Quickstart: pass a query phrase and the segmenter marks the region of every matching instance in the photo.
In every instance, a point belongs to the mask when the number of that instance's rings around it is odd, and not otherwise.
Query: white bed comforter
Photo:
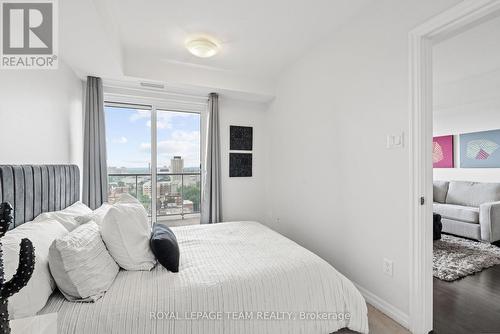
[[[58,332],[62,334],[148,334],[173,333],[177,334],[198,333],[202,334],[275,333],[331,333],[345,327],[364,333],[368,333],[367,308],[364,299],[351,282],[322,259],[290,240],[262,225],[254,222],[235,222],[211,225],[191,226],[173,228],[179,243],[181,256],[179,273],[171,273],[159,265],[150,272],[120,271],[112,286],[103,298],[94,303],[74,303],[66,301],[61,294],[55,293],[40,314],[58,312]]]

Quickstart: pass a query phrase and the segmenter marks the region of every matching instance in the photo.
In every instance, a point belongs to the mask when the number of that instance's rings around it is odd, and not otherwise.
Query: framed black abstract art
[[[230,128],[230,150],[245,151],[252,151],[253,147],[253,128],[245,126],[235,126],[231,125]]]
[[[252,177],[252,153],[229,153],[229,171],[230,177]]]

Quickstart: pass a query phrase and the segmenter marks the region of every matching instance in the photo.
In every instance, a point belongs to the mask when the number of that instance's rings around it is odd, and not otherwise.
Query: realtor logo
[[[0,0],[1,34],[1,57],[0,68],[7,69],[56,69],[58,64],[57,49],[57,5],[56,0],[33,0],[29,2],[25,2],[17,0]]]

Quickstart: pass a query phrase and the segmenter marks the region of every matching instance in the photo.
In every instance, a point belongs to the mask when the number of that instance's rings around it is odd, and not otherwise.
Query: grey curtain
[[[84,127],[84,143],[83,176],[83,196],[82,201],[93,209],[98,208],[102,203],[107,201],[107,190],[108,186],[107,177],[107,166],[104,107],[102,82],[101,78],[92,77],[88,76],[87,80],[85,104]]]
[[[221,168],[220,145],[219,116],[219,110],[218,95],[212,92],[209,96],[207,122],[207,134],[205,151],[203,191],[202,198],[202,206],[201,223],[205,224],[212,223],[217,223],[222,221],[221,184]]]

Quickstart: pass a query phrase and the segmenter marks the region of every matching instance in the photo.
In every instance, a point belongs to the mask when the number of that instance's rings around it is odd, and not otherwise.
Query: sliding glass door
[[[200,114],[165,110],[157,110],[156,116],[157,120],[157,143],[156,147],[157,151],[157,200],[156,209],[158,220],[181,216],[183,218],[200,213],[201,181],[200,169],[201,165],[200,132],[201,128],[200,119]]]
[[[199,223],[201,196],[201,115],[197,113],[160,109],[155,106],[141,106],[109,102],[105,105],[108,166],[109,200],[112,204],[124,193],[128,193],[137,198],[150,214],[152,221],[163,222],[171,226]]]

